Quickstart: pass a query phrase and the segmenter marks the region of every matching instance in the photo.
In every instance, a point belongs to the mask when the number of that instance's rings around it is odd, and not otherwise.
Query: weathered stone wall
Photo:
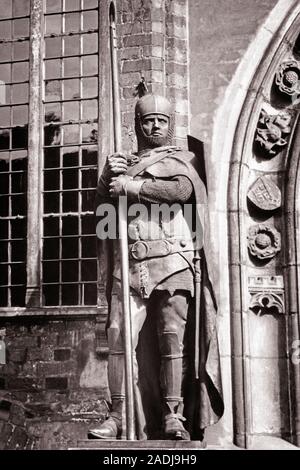
[[[189,3],[190,71],[191,134],[196,136],[207,144],[211,143],[214,117],[224,97],[225,92],[235,72],[249,45],[254,38],[259,28],[278,0],[254,0],[250,2],[246,0],[203,0],[199,1],[193,0]]]
[[[10,398],[5,395],[5,393],[0,392],[0,434],[1,438],[0,445],[0,450],[31,450],[36,448],[37,441],[34,435],[29,430],[27,424],[27,418],[32,418],[32,413],[26,409],[22,402]]]
[[[35,442],[35,447],[43,449],[64,448],[75,446],[78,438],[85,438],[88,427],[99,419],[104,419],[107,408],[103,400],[108,398],[106,372],[106,358],[96,354],[95,321],[91,320],[48,321],[42,320],[19,320],[1,322],[1,327],[5,329],[6,365],[0,365],[0,390],[2,401],[0,401],[0,446],[12,448],[14,441],[21,448],[29,445],[25,438],[28,432],[28,442]],[[15,414],[11,412],[17,408],[19,418],[16,422]],[[20,402],[26,406],[25,412],[20,407]],[[13,403],[18,403],[18,409]],[[23,442],[18,444],[18,438]]]

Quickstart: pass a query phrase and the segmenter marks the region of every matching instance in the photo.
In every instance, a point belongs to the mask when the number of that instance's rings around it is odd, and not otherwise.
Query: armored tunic
[[[135,177],[136,180],[141,180],[142,184],[139,194],[139,203],[144,204],[145,210],[136,217],[129,217],[128,224],[129,248],[129,283],[135,294],[148,299],[153,290],[167,290],[172,294],[178,289],[189,291],[194,296],[194,275],[193,271],[194,245],[188,224],[184,221],[183,208],[183,203],[194,204],[193,186],[189,178],[184,175],[175,175],[170,178],[158,177],[151,175],[151,169],[147,169]],[[113,275],[116,279],[121,280],[121,272],[118,243],[114,243],[114,258],[115,262]],[[175,213],[152,212],[151,207],[155,204],[165,204],[165,209],[172,206],[176,202]],[[102,185],[98,190],[99,194],[107,195],[107,189]],[[142,249],[151,252],[143,258],[143,253],[134,253]],[[179,149],[174,149],[172,153],[179,152]],[[167,221],[162,217],[166,215]]]

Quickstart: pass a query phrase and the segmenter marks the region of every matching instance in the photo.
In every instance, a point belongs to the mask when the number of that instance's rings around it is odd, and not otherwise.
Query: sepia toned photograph
[[[0,450],[69,451],[68,455],[97,455],[97,464],[135,467],[142,463],[173,466],[198,464],[206,451],[296,450],[300,448],[300,14],[299,0],[43,0],[0,0]]]

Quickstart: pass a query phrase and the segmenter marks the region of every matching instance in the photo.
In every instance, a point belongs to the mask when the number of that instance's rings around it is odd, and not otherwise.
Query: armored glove
[[[116,198],[120,196],[128,196],[130,199],[139,201],[139,195],[140,189],[144,182],[144,180],[135,180],[130,176],[124,174],[117,177],[112,177],[109,186],[109,193],[112,198]]]
[[[117,176],[120,175],[126,174],[127,170],[127,160],[125,155],[121,153],[115,153],[109,156],[108,156],[101,176],[101,180],[103,184],[107,187],[108,187],[110,182],[112,178]]]

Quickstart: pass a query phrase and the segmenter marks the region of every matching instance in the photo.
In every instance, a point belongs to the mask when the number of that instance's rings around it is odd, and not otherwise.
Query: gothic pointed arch
[[[299,343],[300,293],[300,183],[299,179],[300,149],[300,10],[296,2],[284,2],[290,4],[264,50],[255,70],[237,121],[229,164],[228,195],[229,270],[230,288],[230,313],[232,368],[233,433],[235,443],[242,447],[251,447],[260,435],[275,435],[300,446],[300,367],[294,350]]]

